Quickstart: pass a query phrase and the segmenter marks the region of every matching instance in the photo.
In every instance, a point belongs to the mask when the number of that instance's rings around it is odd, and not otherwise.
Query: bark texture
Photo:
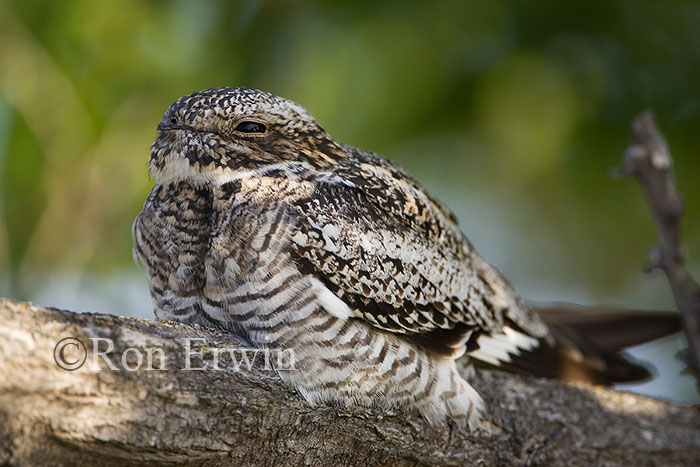
[[[700,465],[700,409],[591,386],[575,386],[492,371],[481,371],[473,383],[488,402],[488,421],[474,434],[447,425],[432,427],[412,413],[343,412],[333,407],[313,408],[285,386],[260,356],[255,358],[251,369],[237,368],[227,354],[219,354],[218,370],[184,370],[188,360],[192,367],[212,366],[217,351],[245,346],[235,336],[223,332],[171,323],[47,309],[9,300],[0,300],[0,465],[179,465],[204,466],[237,465],[332,465],[336,467],[362,465],[630,465],[643,466]],[[93,338],[111,339],[115,349],[105,355],[117,370],[112,370],[101,356],[93,369]],[[77,343],[56,345],[65,337],[77,338],[85,345],[88,356],[83,366],[71,372],[57,366],[80,362],[81,354]],[[202,339],[191,342],[189,359],[185,338]],[[98,341],[98,350],[107,351],[107,341]],[[148,350],[154,357],[149,369]]]

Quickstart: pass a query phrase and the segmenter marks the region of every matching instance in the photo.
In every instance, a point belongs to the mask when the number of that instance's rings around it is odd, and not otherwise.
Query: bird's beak
[[[170,130],[174,130],[183,129],[183,127],[176,124],[173,124],[167,121],[161,121],[156,129],[161,132]]]

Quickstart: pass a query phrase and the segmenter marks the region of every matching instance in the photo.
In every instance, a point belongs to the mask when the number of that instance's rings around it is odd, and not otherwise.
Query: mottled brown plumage
[[[179,98],[165,113],[150,158],[151,174],[157,182],[134,226],[135,254],[147,267],[157,317],[233,330],[260,348],[293,350],[297,369],[279,374],[313,403],[334,402],[346,405],[413,406],[433,422],[449,417],[475,425],[480,415],[482,400],[457,371],[455,359],[478,360],[493,365],[526,363],[542,349],[560,356],[562,347],[546,325],[521,299],[499,272],[478,255],[459,228],[455,216],[402,169],[381,156],[336,142],[299,104],[264,92],[243,88],[217,88]],[[589,360],[600,374],[605,374],[606,359]],[[578,349],[574,345],[565,348],[576,362]]]

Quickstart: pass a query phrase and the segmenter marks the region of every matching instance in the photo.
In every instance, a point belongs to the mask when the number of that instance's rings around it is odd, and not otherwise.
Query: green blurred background
[[[645,107],[654,109],[675,156],[678,181],[687,201],[685,231],[690,269],[700,278],[700,6],[697,1],[589,0],[585,2],[503,1],[491,0],[429,3],[409,0],[372,2],[188,1],[0,0],[0,295],[81,311],[97,311],[152,317],[145,275],[131,258],[131,224],[153,183],[147,176],[147,158],[162,112],[179,96],[208,87],[238,85],[260,88],[293,99],[305,106],[330,133],[343,142],[382,153],[410,170],[420,181],[455,210],[466,233],[485,257],[498,266],[527,298],[673,309],[673,300],[663,277],[644,275],[641,268],[656,237],[642,194],[634,181],[607,179],[608,168],[619,165],[632,118]],[[688,402],[700,400],[690,378],[678,376],[681,366],[672,356],[684,343],[678,336],[633,350],[634,356],[654,361],[662,377],[635,390]]]

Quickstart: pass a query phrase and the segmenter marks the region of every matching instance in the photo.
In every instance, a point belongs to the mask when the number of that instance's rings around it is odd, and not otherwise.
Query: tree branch
[[[673,161],[667,144],[657,125],[651,111],[645,111],[634,120],[631,127],[631,144],[623,153],[624,168],[616,170],[614,174],[634,176],[642,186],[652,213],[659,237],[659,245],[650,251],[651,268],[663,270],[670,284],[677,305],[680,311],[689,348],[688,357],[688,365],[694,372],[697,381],[700,386],[700,289],[685,268],[681,221],[684,208],[684,203],[677,189],[673,169]]]
[[[259,359],[237,371],[231,359],[221,352],[218,365],[221,370],[184,370],[188,360],[191,367],[213,366],[215,353],[244,345],[235,336],[219,331],[165,322],[46,309],[10,300],[0,300],[0,464],[5,465],[173,465],[333,465],[338,467],[354,465],[700,465],[700,414],[697,407],[679,407],[670,403],[587,385],[571,386],[552,381],[518,376],[495,371],[481,371],[474,384],[487,401],[489,417],[482,430],[469,434],[449,424],[432,428],[412,413],[344,412],[332,407],[313,408],[282,384],[281,380]],[[80,364],[80,348],[69,344],[61,355],[59,341],[66,337],[78,338],[86,347],[88,357],[81,368],[66,372],[57,365]],[[115,371],[99,356],[95,368],[91,354],[96,337],[99,350],[107,350],[107,339],[115,348],[106,355]],[[202,357],[187,357],[186,339],[202,339],[191,343],[191,352],[200,352]],[[149,349],[153,358],[149,369]]]

